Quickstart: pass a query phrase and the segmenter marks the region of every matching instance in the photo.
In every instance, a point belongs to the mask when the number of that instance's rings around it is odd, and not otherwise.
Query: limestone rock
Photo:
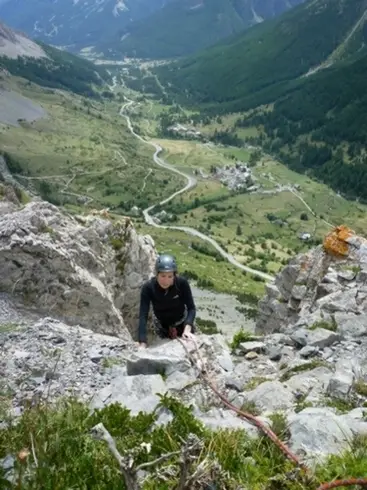
[[[60,212],[56,206],[43,201],[33,201],[23,207],[2,215],[0,219],[0,289],[18,297],[33,310],[58,316],[60,320],[72,325],[79,325],[104,333],[118,335],[126,339],[131,337],[120,309],[126,314],[130,330],[136,322],[136,309],[139,299],[136,289],[152,271],[152,258],[155,253],[153,242],[147,238],[138,236],[133,228],[121,222],[117,227],[105,219],[89,216],[76,219]],[[130,290],[133,285],[135,291]]]
[[[349,448],[350,441],[355,434],[355,425],[353,426],[346,417],[339,416],[335,414],[334,410],[325,407],[321,408],[314,408],[310,407],[303,410],[297,414],[292,415],[288,418],[290,434],[290,447],[296,454],[313,456],[319,459],[324,458],[332,454],[337,454]]]
[[[246,401],[255,403],[258,408],[264,412],[268,411],[272,412],[280,410],[285,410],[290,408],[294,401],[294,395],[278,381],[267,381],[262,383],[253,390],[244,394],[244,398]]]

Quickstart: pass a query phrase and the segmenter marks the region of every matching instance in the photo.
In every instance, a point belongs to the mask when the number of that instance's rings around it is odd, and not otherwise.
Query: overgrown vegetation
[[[367,460],[367,444],[363,438],[354,441],[350,451],[331,457],[322,465],[317,465],[314,483],[288,478],[293,467],[271,440],[263,437],[253,440],[242,430],[220,430],[214,433],[204,427],[192,414],[190,409],[171,397],[163,396],[160,405],[173,412],[173,419],[165,426],[154,425],[159,413],[131,415],[128,410],[117,404],[111,405],[90,415],[88,407],[74,400],[64,400],[54,407],[38,405],[27,407],[16,424],[0,429],[0,458],[10,455],[15,456],[15,485],[22,490],[40,489],[51,490],[63,490],[67,488],[122,490],[126,488],[116,461],[110,453],[105,443],[94,440],[91,434],[92,427],[99,423],[103,424],[117,443],[117,449],[123,454],[134,453],[134,465],[150,462],[167,453],[179,450],[188,435],[193,434],[203,441],[204,447],[193,468],[207,457],[209,461],[218,460],[221,469],[215,480],[207,479],[207,484],[223,489],[234,490],[243,484],[255,490],[315,490],[319,483],[345,475],[359,477],[364,477]],[[144,490],[172,490],[178,486],[179,470],[178,454],[155,466],[159,470],[149,478],[143,486]],[[283,440],[288,437],[286,422],[283,414],[273,414],[272,419],[272,428]],[[5,471],[1,468],[0,475],[2,488],[13,488],[5,478]],[[171,472],[164,471],[169,466]],[[159,475],[166,475],[164,480]]]

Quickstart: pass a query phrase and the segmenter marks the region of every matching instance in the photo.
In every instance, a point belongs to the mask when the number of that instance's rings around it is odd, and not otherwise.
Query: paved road
[[[157,228],[166,229],[178,230],[199,238],[209,243],[228,261],[235,266],[254,275],[261,277],[267,281],[271,281],[275,278],[268,274],[249,267],[240,263],[229,253],[222,248],[217,241],[197,230],[186,226],[177,226],[157,224],[150,213],[158,204],[161,205],[165,204],[177,196],[191,189],[196,186],[197,180],[192,176],[188,175],[172,166],[159,157],[162,150],[161,146],[151,141],[147,141],[135,132],[129,117],[126,113],[126,109],[134,104],[134,102],[125,98],[127,101],[121,108],[120,115],[126,119],[129,130],[133,135],[141,141],[154,147],[155,151],[153,155],[153,159],[156,164],[186,178],[187,184],[181,189],[160,202],[150,206],[143,211],[143,215],[146,223]]]

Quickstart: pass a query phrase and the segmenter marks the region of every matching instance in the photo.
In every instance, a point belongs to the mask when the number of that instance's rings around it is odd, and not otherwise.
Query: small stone
[[[269,359],[273,361],[278,361],[281,359],[282,355],[282,351],[280,347],[273,347],[269,349],[268,354]]]
[[[238,392],[242,392],[243,390],[243,383],[241,383],[237,380],[232,378],[227,378],[225,381],[225,386],[230,389],[232,389]]]
[[[260,353],[265,351],[265,345],[263,342],[249,341],[251,342],[246,342],[240,343],[240,350],[245,354],[249,353],[250,352],[255,352]]]
[[[245,355],[245,359],[249,360],[253,360],[259,357],[259,355],[255,352],[249,352]]]
[[[354,380],[354,376],[350,373],[343,373],[337,372],[330,380],[327,389],[327,393],[332,397],[338,399],[344,400],[348,399],[352,389]]]
[[[309,358],[314,356],[318,354],[319,350],[317,347],[309,345],[304,346],[299,352],[299,355],[303,358]]]

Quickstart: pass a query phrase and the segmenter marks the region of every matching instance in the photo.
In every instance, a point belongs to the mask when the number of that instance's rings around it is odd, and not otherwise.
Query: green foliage
[[[192,242],[191,246],[193,250],[197,251],[204,254],[215,258],[217,262],[225,260],[219,252],[215,249],[201,242]]]
[[[246,331],[241,328],[234,336],[231,343],[230,344],[230,348],[233,350],[237,349],[241,343],[256,340],[256,336],[255,338],[250,332]]]
[[[9,153],[7,152],[0,152],[2,155],[4,159],[9,171],[12,173],[16,173],[21,174],[24,172],[24,168],[22,163],[16,158]]]
[[[220,333],[218,329],[217,324],[212,320],[205,320],[197,317],[195,320],[196,323],[202,333],[209,335]]]
[[[63,490],[69,488],[105,490],[126,490],[117,463],[104,442],[94,440],[90,434],[90,428],[102,422],[116,442],[118,450],[123,454],[135,448],[137,464],[152,461],[163,454],[180,449],[182,442],[190,433],[198,436],[204,442],[204,448],[196,463],[201,462],[205,457],[219,460],[223,470],[223,477],[215,483],[224,489],[232,490],[244,485],[255,490],[269,490],[273,488],[271,481],[288,481],[286,486],[277,486],[278,490],[315,490],[319,482],[332,480],[342,476],[364,477],[367,460],[367,441],[363,438],[356,439],[348,452],[330,457],[323,466],[317,465],[314,483],[305,483],[297,479],[286,479],[292,465],[269,439],[262,435],[259,439],[252,439],[242,430],[220,430],[214,433],[205,428],[193,415],[191,409],[172,397],[161,396],[161,405],[172,412],[174,418],[165,426],[155,426],[158,413],[131,416],[128,410],[116,403],[90,414],[88,407],[72,399],[60,401],[55,407],[36,405],[27,407],[17,423],[0,429],[0,459],[9,454],[17,455],[22,449],[29,453],[24,462],[17,458],[15,472],[24,475],[17,487],[23,490]],[[177,471],[164,483],[152,478],[143,486],[144,490],[173,490],[177,488],[178,474],[178,457],[172,457],[165,465],[172,464]],[[288,438],[288,431],[285,417],[281,413],[272,415],[272,430],[283,440]],[[4,483],[4,470],[0,469],[0,482]],[[245,406],[244,409],[257,412],[256,407]],[[34,464],[32,441],[38,464]],[[144,447],[143,443],[152,445],[149,453]]]
[[[312,324],[308,329],[311,330],[316,330],[317,328],[321,328],[335,332],[336,332],[337,328],[337,324],[335,320],[333,318],[333,320],[329,322],[324,320],[319,321]]]
[[[276,19],[262,23],[237,36],[192,57],[156,68],[156,72],[176,100],[190,106],[201,106],[203,115],[243,111],[260,107],[237,121],[235,129],[257,127],[261,133],[256,137],[247,137],[247,142],[262,146],[266,151],[275,155],[293,170],[307,174],[325,183],[348,198],[358,198],[367,203],[367,157],[363,148],[367,126],[365,115],[367,108],[367,99],[365,93],[365,81],[367,72],[366,33],[363,22],[364,8],[363,0],[319,0],[308,5],[308,1]],[[219,141],[225,136],[224,144],[236,145],[236,141],[227,141],[228,137],[240,138],[241,132],[228,128],[216,130],[215,140]],[[326,61],[333,61],[331,65],[307,77],[303,75]],[[264,104],[275,104],[264,111]],[[301,218],[306,220],[306,214]]]
[[[7,69],[11,74],[25,78],[30,81],[39,85],[57,89],[69,90],[80,95],[91,97],[100,97],[98,93],[92,86],[101,87],[108,78],[108,75],[105,69],[95,65],[91,62],[66,52],[41,43],[39,43],[48,56],[48,59],[42,58],[37,59],[31,58],[19,57],[15,59],[4,57],[0,57],[0,67]]]

